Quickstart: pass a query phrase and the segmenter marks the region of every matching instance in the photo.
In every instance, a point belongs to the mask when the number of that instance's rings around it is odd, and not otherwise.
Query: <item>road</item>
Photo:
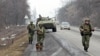
[[[24,56],[99,56],[100,49],[99,45],[100,47],[99,41],[100,43],[99,39],[100,41],[99,35],[93,35],[91,38],[89,52],[85,52],[83,49],[81,41],[81,37],[79,31],[76,31],[78,30],[73,28],[73,26],[71,30],[60,30],[58,26],[58,31],[56,32],[47,31],[46,36],[44,43],[44,50],[40,52],[37,52],[35,48],[36,40],[36,35],[34,36],[34,40],[32,45],[29,45],[25,51],[25,52]]]
[[[46,32],[46,37],[44,41],[44,48],[42,49],[45,49],[41,52],[37,52],[35,48],[36,41],[36,37],[35,39],[36,35],[34,36],[34,40],[32,46],[30,43],[26,50],[24,56],[62,56],[60,55],[66,56],[66,55],[70,56],[69,53],[66,53],[66,50],[63,49],[57,42],[58,41],[55,41],[53,37],[49,35],[53,35],[49,33],[53,33],[52,32],[48,32],[47,34]],[[60,54],[59,55],[59,53],[60,53]]]
[[[94,30],[93,35],[91,38],[90,42],[90,46],[88,54],[92,56],[99,56],[100,50],[100,43],[99,45],[100,41],[100,31],[95,31]],[[66,32],[67,36],[70,36],[70,39],[68,40],[72,39],[72,43],[74,43],[77,47],[78,45],[78,49],[79,47],[82,51],[83,49],[81,48],[83,48],[81,43],[80,45],[81,38],[80,34],[78,29],[80,29],[76,27],[72,27],[72,30],[68,32]],[[68,34],[68,33],[72,33],[73,34]],[[75,44],[76,41],[77,44]],[[73,39],[74,38],[76,39]]]

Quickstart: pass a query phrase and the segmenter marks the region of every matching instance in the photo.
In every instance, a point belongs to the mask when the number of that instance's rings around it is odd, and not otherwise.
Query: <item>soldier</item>
[[[30,21],[30,23],[27,27],[29,35],[29,44],[32,44],[34,33],[35,26],[32,21],[31,23]]]
[[[37,19],[36,26],[41,19],[42,21],[42,16],[40,14],[38,19],[37,17]]]
[[[43,43],[45,36],[45,30],[43,26],[44,25],[39,24],[39,26],[37,32],[37,43],[40,43],[43,48]],[[42,48],[41,49],[42,51]]]
[[[94,31],[94,30],[91,25],[90,22],[90,21],[87,17],[86,19],[85,17],[84,22],[80,27],[80,30],[82,38],[82,43],[84,47],[84,49],[87,53],[88,51],[89,46],[90,38],[92,35],[92,31]]]

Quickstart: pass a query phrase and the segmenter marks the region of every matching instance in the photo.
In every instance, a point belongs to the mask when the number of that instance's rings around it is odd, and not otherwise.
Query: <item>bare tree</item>
[[[19,24],[20,25],[25,23],[25,19],[24,18],[27,13],[29,16],[28,7],[29,7],[27,3],[27,0],[0,0],[0,26],[1,28],[7,26],[14,25],[18,25]]]
[[[66,5],[60,9],[58,15],[57,15],[59,20],[62,21],[67,20],[65,21],[69,21],[72,25],[77,25],[81,24],[83,18],[85,17],[89,17],[95,26],[96,26],[100,27],[99,23],[100,21],[99,17],[100,18],[99,14],[100,16],[100,10],[99,12],[100,8],[100,1],[98,0],[77,0],[72,2],[71,3]]]

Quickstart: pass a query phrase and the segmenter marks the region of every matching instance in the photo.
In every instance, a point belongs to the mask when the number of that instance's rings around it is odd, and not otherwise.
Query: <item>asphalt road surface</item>
[[[44,46],[43,51],[39,52],[37,52],[35,48],[36,40],[36,35],[34,36],[34,40],[32,46],[30,43],[26,50],[24,56],[62,56],[60,55],[67,56],[65,55],[70,56],[69,53],[66,53],[66,50],[65,50],[57,43],[58,42],[54,40],[53,36],[51,36],[52,34],[51,33],[53,32],[48,32],[47,34],[46,32],[46,37],[44,41]]]
[[[98,35],[93,35],[93,37],[91,37],[90,45],[89,52],[85,52],[83,49],[81,41],[81,37],[79,31],[76,31],[78,30],[73,28],[70,30],[60,30],[59,26],[58,28],[58,31],[56,32],[47,31],[46,36],[45,34],[46,37],[44,43],[44,47],[43,51],[39,52],[37,52],[35,48],[36,40],[36,35],[34,36],[34,40],[32,45],[29,45],[25,51],[24,56],[99,56],[100,51],[100,47],[98,46],[100,46],[99,41],[100,43],[100,37],[99,39],[100,36]]]

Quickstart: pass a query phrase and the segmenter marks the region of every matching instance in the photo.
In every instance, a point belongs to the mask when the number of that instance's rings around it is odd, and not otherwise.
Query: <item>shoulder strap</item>
[[[92,27],[90,23],[89,25],[90,31],[92,31]]]

